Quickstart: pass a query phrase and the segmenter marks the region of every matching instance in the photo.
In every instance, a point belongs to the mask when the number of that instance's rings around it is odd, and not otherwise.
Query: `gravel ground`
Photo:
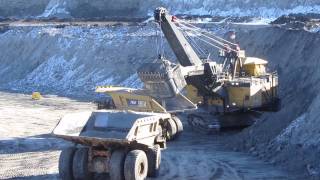
[[[58,122],[60,117],[67,113],[95,109],[92,103],[78,101],[56,96],[47,96],[38,101],[32,101],[30,95],[6,93],[0,92],[0,179],[16,178],[19,179],[58,179],[58,170],[57,170],[59,154],[62,148],[68,146],[68,143],[58,139],[53,138],[50,134],[53,129]],[[261,161],[244,153],[234,152],[224,149],[223,135],[219,136],[207,136],[194,133],[185,125],[185,131],[179,139],[168,143],[168,148],[163,153],[162,165],[159,179],[247,179],[294,179],[285,172],[275,168],[271,165]]]

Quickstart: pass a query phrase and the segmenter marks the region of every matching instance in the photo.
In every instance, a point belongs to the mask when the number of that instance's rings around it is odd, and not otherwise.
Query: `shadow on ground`
[[[45,175],[41,175],[31,176],[21,177],[9,178],[9,180],[46,180],[59,179],[59,175],[57,174],[49,174]]]
[[[65,147],[71,145],[70,143],[55,137],[50,134],[44,134],[42,135],[32,136],[24,138],[12,138],[8,139],[0,140],[0,154],[25,153],[28,152],[39,152],[44,151],[61,150]]]

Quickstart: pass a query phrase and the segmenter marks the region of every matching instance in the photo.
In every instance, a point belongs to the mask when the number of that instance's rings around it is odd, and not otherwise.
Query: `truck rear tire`
[[[160,145],[156,144],[154,147],[149,149],[147,154],[148,160],[148,176],[151,177],[157,177],[159,175],[161,160],[161,150]]]
[[[74,155],[73,162],[73,177],[77,180],[88,180],[93,178],[93,173],[90,172],[88,166],[88,148],[78,148],[75,153]]]
[[[166,136],[167,140],[172,140],[174,139],[177,132],[177,128],[175,123],[173,119],[168,119],[167,122],[167,134]]]
[[[174,116],[172,118],[175,123],[177,128],[177,132],[176,135],[177,137],[182,133],[183,129],[183,125],[181,121],[178,117]]]
[[[59,175],[62,180],[72,180],[73,178],[72,166],[73,164],[73,159],[76,148],[74,147],[69,147],[63,150],[62,151],[59,158]]]
[[[117,150],[113,152],[110,159],[110,173],[109,171],[110,179],[113,180],[124,180],[124,166],[125,156],[125,152],[121,150]]]
[[[148,160],[146,155],[144,151],[140,150],[131,150],[127,155],[125,161],[124,170],[125,180],[143,180],[147,177],[148,169]]]

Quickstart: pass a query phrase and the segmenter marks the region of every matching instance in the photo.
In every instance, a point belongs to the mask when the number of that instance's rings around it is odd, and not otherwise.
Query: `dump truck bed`
[[[128,139],[128,135],[130,131],[137,119],[145,118],[153,114],[131,112],[125,111],[112,111],[102,110],[104,111],[84,112],[76,113],[67,115],[61,119],[59,123],[54,130],[53,133],[56,136],[72,142],[89,146],[101,146],[105,147],[112,146],[124,146],[129,145],[136,142]]]

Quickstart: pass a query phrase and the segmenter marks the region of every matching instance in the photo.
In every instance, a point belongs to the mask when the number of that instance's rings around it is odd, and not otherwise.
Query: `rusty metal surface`
[[[75,143],[84,145],[88,146],[101,147],[109,147],[122,146],[126,146],[131,144],[130,142],[124,139],[120,140],[122,139],[103,138],[90,137],[80,136],[71,136],[55,135],[58,137]]]

